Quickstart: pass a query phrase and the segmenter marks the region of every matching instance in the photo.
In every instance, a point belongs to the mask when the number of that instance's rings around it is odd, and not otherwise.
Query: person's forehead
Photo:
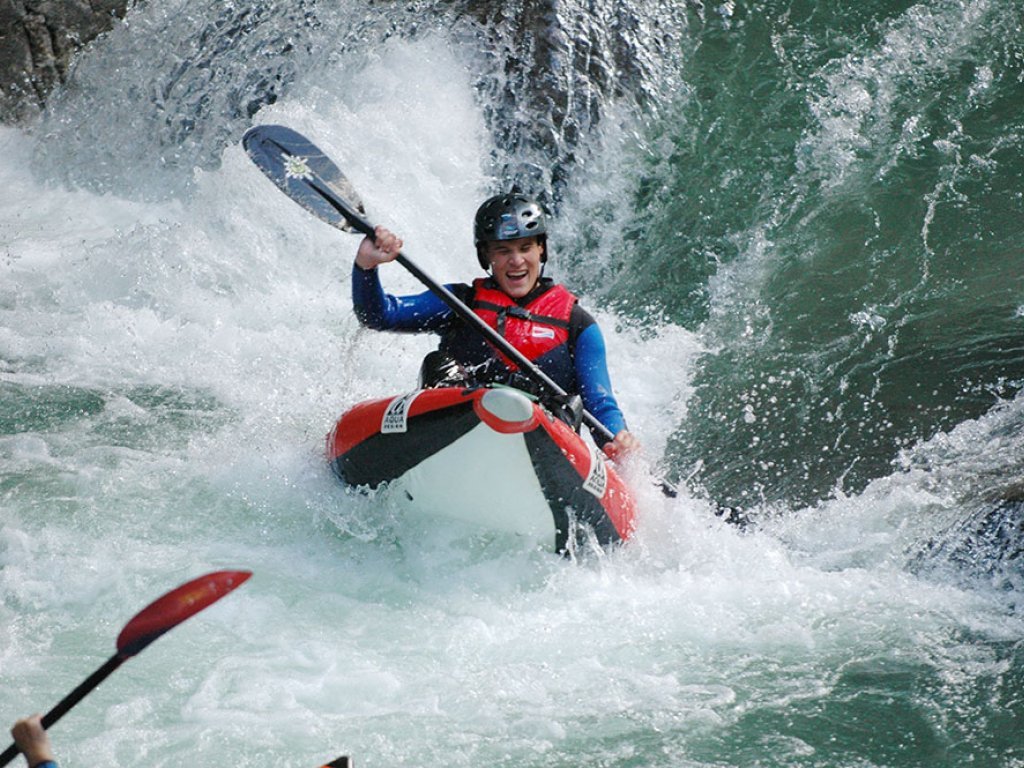
[[[532,236],[527,237],[510,240],[503,240],[489,241],[488,244],[492,249],[509,248],[516,248],[524,245],[536,243],[536,237]]]

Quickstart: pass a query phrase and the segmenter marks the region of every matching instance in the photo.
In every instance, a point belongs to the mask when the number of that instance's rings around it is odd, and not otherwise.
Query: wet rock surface
[[[96,37],[112,28],[125,14],[131,0],[0,0],[0,122],[7,124],[24,123],[40,112],[49,93],[67,77],[75,53]]]

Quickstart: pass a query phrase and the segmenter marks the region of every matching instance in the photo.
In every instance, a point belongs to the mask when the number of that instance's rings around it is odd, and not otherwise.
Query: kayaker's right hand
[[[357,265],[364,270],[372,269],[381,264],[395,260],[401,251],[403,240],[382,226],[376,226],[373,238],[367,236],[360,243],[355,260]]]

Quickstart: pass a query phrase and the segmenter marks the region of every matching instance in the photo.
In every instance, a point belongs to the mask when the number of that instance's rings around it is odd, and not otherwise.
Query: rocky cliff
[[[8,124],[25,123],[41,110],[49,92],[66,78],[74,54],[96,36],[108,30],[123,16],[132,0],[0,0],[0,122]]]

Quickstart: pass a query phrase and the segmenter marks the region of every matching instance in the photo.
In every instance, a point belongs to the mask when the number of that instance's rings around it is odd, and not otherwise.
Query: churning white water
[[[149,203],[68,188],[32,172],[35,136],[8,128],[0,132],[0,387],[5,405],[0,453],[0,708],[5,719],[47,709],[111,654],[119,628],[151,599],[196,575],[220,568],[251,568],[253,579],[131,660],[52,730],[63,766],[315,766],[346,752],[361,766],[791,765],[814,750],[782,724],[789,710],[837,699],[852,669],[867,675],[928,667],[934,687],[901,692],[924,708],[970,709],[974,680],[998,673],[1001,662],[989,645],[1021,637],[1021,621],[994,595],[912,575],[905,567],[899,520],[936,497],[902,474],[864,493],[746,533],[720,521],[705,500],[663,497],[647,474],[684,411],[691,363],[700,339],[672,326],[639,332],[587,298],[605,330],[614,382],[627,417],[648,450],[643,465],[628,469],[642,506],[636,538],[618,550],[567,560],[473,529],[403,517],[382,498],[346,496],[323,461],[323,437],[342,410],[360,400],[408,390],[431,339],[364,332],[352,316],[348,277],[357,240],[317,221],[277,191],[234,144],[225,147],[219,169],[196,172],[188,193]],[[350,176],[374,219],[403,234],[408,255],[442,281],[467,281],[477,273],[469,236],[472,212],[493,186],[481,169],[490,147],[464,66],[439,39],[390,43],[351,73],[340,62],[335,78],[303,83],[254,119],[292,126],[317,142]],[[383,278],[396,294],[422,289],[396,265]],[[71,161],[88,168],[93,159],[85,150]]]

